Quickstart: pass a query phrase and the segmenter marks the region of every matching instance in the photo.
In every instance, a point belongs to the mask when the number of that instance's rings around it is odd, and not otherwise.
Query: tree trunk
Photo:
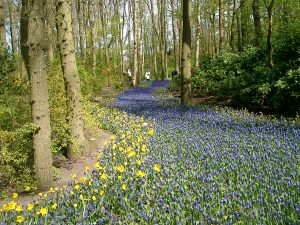
[[[273,10],[274,0],[271,0],[270,4],[268,6],[266,0],[264,0],[267,8],[268,18],[268,28],[267,41],[267,45],[268,61],[268,65],[272,68],[274,67],[273,58],[273,51],[271,39],[272,35],[272,16]]]
[[[82,60],[85,61],[86,61],[86,52],[84,44],[85,39],[84,36],[85,36],[83,26],[83,15],[82,10],[83,12],[81,5],[81,0],[77,0],[77,7],[76,7],[78,19],[78,24],[79,36],[80,54]]]
[[[152,55],[153,65],[153,73],[156,80],[158,80],[157,62],[157,43],[156,41],[158,37],[158,33],[156,27],[154,11],[154,7],[153,0],[151,0],[150,3],[151,18],[152,22],[152,45],[153,51]]]
[[[0,0],[0,50],[6,50],[7,48],[6,35],[5,24],[5,20],[4,9],[3,0]]]
[[[263,36],[262,31],[260,17],[260,7],[259,0],[253,0],[252,4],[253,14],[254,24],[255,36],[255,40],[254,42],[256,47],[261,47],[262,39]]]
[[[89,0],[88,3],[88,16],[90,28],[89,31],[90,29],[90,56],[92,63],[92,72],[94,76],[96,73],[96,53],[95,36],[95,31],[96,27],[95,24],[95,19],[94,10],[93,4],[91,0]]]
[[[13,2],[11,1],[7,1],[9,12],[10,23],[10,27],[11,39],[12,53],[15,54],[17,53],[17,45],[16,28],[15,11]]]
[[[225,25],[224,20],[225,22],[224,17],[224,5],[223,0],[219,0],[219,50],[220,52],[223,48],[225,36]]]
[[[192,0],[183,0],[183,24],[182,45],[182,73],[181,98],[181,103],[185,105],[189,105],[191,100],[191,12]]]
[[[45,11],[45,1],[42,0],[38,1],[34,1],[30,7],[30,13],[27,12],[27,1],[23,0],[22,3],[22,16],[27,15],[29,17],[21,21],[22,32],[28,31],[28,37],[26,46],[29,46],[28,51],[22,56],[30,58],[24,58],[24,61],[28,62],[28,66],[30,77],[30,89],[32,117],[33,123],[37,126],[37,130],[33,133],[34,164],[35,172],[38,184],[38,190],[43,191],[47,190],[52,186],[53,182],[52,166],[51,143],[50,113],[49,111],[47,75],[47,62],[46,58],[47,44],[44,40],[47,40],[45,22],[46,22]]]
[[[172,27],[173,41],[174,55],[175,67],[175,71],[179,72],[179,63],[177,44],[176,32],[175,11],[174,0],[171,0],[172,19]]]
[[[241,25],[240,18],[241,20],[241,15],[240,8],[237,12],[238,14],[236,16],[237,32],[237,34],[238,38],[237,36],[238,51],[241,52],[242,50],[242,42],[241,29]]]
[[[57,20],[58,42],[60,51],[61,63],[62,68],[64,77],[65,86],[67,98],[68,112],[68,122],[69,128],[70,140],[68,144],[67,154],[68,158],[72,159],[80,157],[84,153],[86,149],[85,142],[85,138],[83,132],[82,102],[80,83],[80,80],[77,68],[75,54],[72,26],[71,7],[68,0],[56,0]]]
[[[196,10],[197,14],[196,17],[197,15],[196,31],[196,42],[195,59],[195,66],[198,67],[199,67],[199,63],[200,49],[200,35],[201,23],[200,6],[199,2],[197,0]]]
[[[48,42],[48,60],[51,62],[53,62],[55,56],[54,49],[55,49],[54,44],[54,38],[55,32],[53,32],[54,27],[55,23],[54,13],[53,4],[53,0],[47,0],[46,6],[47,8],[47,25],[49,41]]]
[[[244,48],[248,43],[248,37],[247,33],[248,29],[248,19],[247,4],[246,6],[247,2],[246,0],[240,0],[240,7],[241,17],[240,21],[241,25],[241,48]]]
[[[29,13],[28,4],[27,0],[22,0],[22,4],[20,22],[20,44],[22,59],[22,82],[24,83],[28,81],[29,79],[30,70],[29,67],[29,53],[28,34],[29,36],[28,26],[29,20],[28,22]]]
[[[232,18],[231,24],[230,39],[230,46],[233,51],[234,49],[235,45],[234,47],[235,31],[235,26],[236,28],[235,23],[236,7],[236,0],[233,0]]]
[[[138,17],[138,1],[136,0],[134,0],[133,13],[134,25],[133,29],[134,35],[134,47],[133,64],[133,79],[132,77],[133,86],[135,86],[137,85],[138,67],[138,45],[139,31],[138,26],[139,22]]]

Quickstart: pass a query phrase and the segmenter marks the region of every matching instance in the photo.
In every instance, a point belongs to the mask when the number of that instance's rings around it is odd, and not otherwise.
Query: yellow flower
[[[82,183],[85,183],[87,180],[87,178],[85,177],[81,177],[80,179]]]
[[[158,172],[160,172],[161,167],[162,166],[158,164],[154,164],[154,170]]]
[[[124,190],[124,192],[127,188],[126,184],[123,184],[122,186],[122,190]]]
[[[138,136],[137,140],[138,142],[142,142],[142,137]]]
[[[85,170],[88,171],[90,171],[90,167],[89,166],[85,166]]]
[[[125,134],[122,134],[121,138],[124,139],[125,139],[126,135],[125,137]]]
[[[95,165],[95,167],[99,170],[102,168],[100,162],[97,162]]]
[[[136,152],[132,151],[130,151],[128,155],[129,158],[136,155]]]
[[[73,208],[77,208],[78,205],[76,203],[72,205],[75,207]]]
[[[20,205],[18,206],[17,206],[15,210],[19,212],[21,212],[23,209],[21,205]]]
[[[139,160],[136,160],[136,162],[139,166],[140,165],[143,163]]]
[[[142,151],[145,152],[147,151],[147,147],[144,143],[141,148]]]
[[[13,193],[12,197],[13,199],[18,198],[18,194],[17,193]]]
[[[94,196],[92,196],[92,200],[95,201],[96,201],[96,197]]]
[[[152,130],[149,130],[148,135],[152,136],[154,133],[154,129],[150,129]]]
[[[74,192],[72,191],[71,190],[70,195],[74,195]]]
[[[23,216],[17,216],[16,218],[16,222],[19,223],[21,223],[25,220]]]
[[[31,190],[32,189],[28,186],[26,186],[25,188],[25,192],[26,190],[27,192]]]
[[[7,205],[6,210],[14,210],[16,208],[17,204],[15,201],[12,201]]]
[[[116,170],[119,171],[121,173],[123,173],[125,170],[124,166],[122,165],[118,166],[117,165]]]
[[[74,173],[71,178],[74,179],[77,177],[76,173],[75,175]]]
[[[31,211],[33,209],[34,205],[35,204],[31,204],[29,203],[27,207],[27,210]]]
[[[45,215],[47,215],[47,208],[41,208],[39,212],[40,214],[44,216]]]
[[[122,176],[118,176],[118,179],[121,180],[122,178]]]
[[[104,141],[104,144],[105,146],[109,144],[108,143],[107,141]]]
[[[99,196],[103,196],[104,194],[104,190],[100,190],[99,194],[101,195]]]
[[[107,176],[104,172],[103,174],[101,174],[100,178],[104,180],[108,179],[107,178]]]
[[[54,193],[55,192],[53,188],[51,187],[49,190],[50,193]]]
[[[57,208],[57,204],[55,202],[51,207],[52,209],[56,209]]]
[[[112,149],[115,150],[117,146],[116,144],[113,144]]]
[[[83,200],[83,195],[80,195],[79,198],[81,200]]]
[[[146,173],[140,170],[135,174],[140,177],[145,177],[146,175]]]
[[[98,154],[97,157],[99,159],[103,156],[100,154]]]

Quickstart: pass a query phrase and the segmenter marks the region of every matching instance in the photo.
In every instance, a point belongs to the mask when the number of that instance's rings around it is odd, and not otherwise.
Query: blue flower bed
[[[94,171],[85,178],[75,179],[72,185],[54,193],[54,198],[44,199],[36,203],[33,209],[16,210],[16,205],[7,206],[0,215],[0,224],[11,224],[15,223],[48,224],[300,224],[300,193],[299,172],[300,126],[291,122],[270,119],[243,111],[208,106],[190,107],[176,106],[176,99],[157,95],[154,89],[168,86],[168,81],[153,82],[149,87],[131,89],[119,96],[117,101],[112,104],[113,108],[97,108],[96,112],[100,127],[113,131],[116,134],[106,147],[98,162]]]

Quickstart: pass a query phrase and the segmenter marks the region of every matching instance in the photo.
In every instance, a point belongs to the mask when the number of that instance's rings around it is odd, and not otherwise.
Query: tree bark
[[[5,25],[5,20],[4,9],[3,0],[0,0],[0,50],[5,50],[3,51],[7,50],[6,34]]]
[[[132,77],[133,86],[135,86],[137,85],[138,67],[138,45],[139,31],[138,26],[139,22],[138,17],[138,1],[136,0],[132,0],[134,1],[133,10],[133,16],[134,22],[133,20],[134,25],[133,29],[134,35],[134,47],[133,64],[133,79]]]
[[[156,28],[155,18],[154,11],[154,5],[153,0],[150,0],[150,9],[151,13],[152,27],[152,47],[153,53],[152,51],[153,68],[153,73],[156,80],[158,80],[157,62],[157,43],[156,41],[158,37],[158,32]]]
[[[175,18],[176,20],[175,13],[175,7],[174,0],[171,0],[172,19],[172,27],[173,43],[174,55],[175,67],[175,71],[179,72],[179,61],[177,45],[176,30],[176,25]]]
[[[33,136],[34,162],[34,167],[38,185],[38,190],[43,191],[47,190],[52,186],[53,182],[52,166],[51,143],[50,113],[49,111],[47,75],[47,62],[46,58],[47,44],[45,38],[47,41],[45,22],[46,22],[45,13],[45,0],[34,1],[30,7],[30,13],[27,12],[27,1],[23,0],[22,8],[23,16],[27,14],[28,18],[25,20],[21,20],[21,27],[23,27],[23,32],[28,31],[27,36],[28,37],[26,46],[29,46],[28,51],[23,54],[24,58],[24,61],[28,62],[28,66],[30,77],[30,89],[32,117],[33,123],[38,127]]]
[[[273,60],[273,56],[272,39],[271,41],[272,33],[272,17],[274,2],[274,0],[271,0],[270,4],[268,6],[267,4],[267,0],[264,0],[266,8],[267,8],[268,18],[268,26],[267,43],[267,47],[268,59],[268,63],[269,67],[273,68],[274,66]]]
[[[15,54],[17,53],[17,45],[16,28],[15,12],[14,3],[11,1],[7,1],[9,12],[10,23],[10,27],[11,39],[12,53]]]
[[[58,41],[60,53],[61,60],[61,64],[63,72],[64,79],[67,98],[68,112],[67,118],[68,122],[69,128],[70,141],[68,143],[67,156],[71,159],[77,158],[81,156],[85,153],[86,148],[85,144],[85,139],[83,131],[82,103],[82,102],[79,73],[77,68],[75,54],[72,26],[71,7],[68,0],[56,0],[57,20]]]
[[[183,24],[182,45],[182,70],[181,74],[182,74],[181,95],[181,103],[184,105],[189,105],[191,100],[191,12],[192,0],[183,0]]]
[[[198,67],[199,67],[200,48],[200,36],[201,22],[200,5],[198,1],[197,0],[196,11],[197,20],[196,25],[196,42],[195,59],[195,66]]]
[[[47,21],[48,39],[48,60],[51,62],[53,62],[55,55],[55,50],[54,37],[53,37],[55,34],[54,29],[55,21],[54,14],[54,10],[53,6],[54,4],[53,0],[47,0],[47,6],[46,4],[47,10]]]
[[[223,0],[219,0],[219,50],[220,52],[223,48],[225,36],[225,28],[224,11],[224,5]]]
[[[79,37],[80,55],[82,60],[85,61],[86,61],[86,52],[84,44],[85,40],[84,35],[85,37],[83,26],[83,17],[81,0],[77,0],[77,7],[76,7],[78,19],[78,23]]]
[[[233,0],[232,18],[231,24],[230,35],[230,46],[233,51],[234,49],[235,45],[234,47],[235,33],[235,29],[236,25],[235,23],[236,7],[236,0]]]
[[[260,18],[260,5],[259,0],[253,0],[252,3],[253,14],[254,24],[255,36],[255,40],[254,42],[256,47],[261,47],[262,39],[263,36],[262,31],[261,23]]]

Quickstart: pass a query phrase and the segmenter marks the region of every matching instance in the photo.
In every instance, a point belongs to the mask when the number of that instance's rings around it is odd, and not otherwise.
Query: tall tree
[[[25,52],[22,54],[27,64],[28,73],[30,76],[30,92],[32,116],[32,121],[37,127],[37,128],[33,135],[34,163],[34,167],[39,190],[47,190],[52,186],[53,182],[52,168],[51,141],[50,115],[49,111],[47,73],[47,59],[46,61],[47,44],[46,27],[45,0],[33,1],[29,7],[29,0],[22,0],[22,16],[28,16],[25,20],[21,19],[21,24],[22,32],[27,32],[26,34],[22,33],[21,34],[26,42],[23,41],[23,46],[22,50],[26,48]]]
[[[4,7],[3,0],[0,0],[0,50],[6,50],[7,46],[6,38],[5,21]]]
[[[177,40],[176,35],[177,37],[176,30],[176,18],[175,5],[174,0],[171,0],[171,4],[172,20],[172,27],[173,43],[174,58],[175,62],[175,71],[179,72],[179,61],[177,45]]]
[[[272,68],[274,67],[273,58],[273,51],[271,39],[272,35],[272,28],[273,18],[272,13],[273,15],[273,11],[274,1],[276,0],[271,0],[269,4],[268,5],[268,0],[264,0],[265,5],[267,9],[268,19],[268,25],[267,42],[267,47],[268,61],[268,65]]]
[[[17,53],[17,47],[16,26],[15,9],[13,1],[9,0],[10,1],[7,1],[9,12],[10,26],[11,42],[12,49],[12,53]]]
[[[70,4],[68,0],[56,0],[56,11],[57,15],[56,18],[57,22],[58,42],[60,52],[61,62],[63,73],[65,85],[65,89],[67,97],[68,113],[68,120],[70,139],[68,143],[68,150],[67,154],[70,159],[79,157],[85,152],[86,148],[86,142],[83,131],[82,103],[80,79],[76,63],[75,50],[74,45],[72,25],[71,8]]]
[[[138,67],[138,45],[139,31],[138,26],[139,22],[138,15],[138,1],[136,0],[132,0],[134,1],[133,10],[133,19],[134,27],[133,25],[134,33],[134,46],[133,63],[133,79],[132,77],[133,85],[135,86],[137,85]]]
[[[219,51],[221,51],[223,47],[224,43],[225,35],[225,26],[224,9],[224,4],[223,0],[219,0]]]
[[[182,74],[181,95],[181,103],[185,105],[186,105],[190,104],[191,96],[191,14],[192,0],[183,0],[183,23],[182,44],[182,69],[181,76]]]
[[[263,38],[261,23],[260,18],[261,20],[260,13],[260,1],[258,0],[253,0],[252,3],[253,14],[253,18],[255,34],[255,45],[258,47],[260,47],[262,42],[262,36]]]

